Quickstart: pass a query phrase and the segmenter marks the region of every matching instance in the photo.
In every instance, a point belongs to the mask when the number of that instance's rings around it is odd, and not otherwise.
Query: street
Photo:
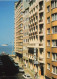
[[[23,73],[19,73],[18,71],[18,67],[15,66],[13,60],[12,61],[8,55],[0,55],[0,79],[25,79],[22,77]]]
[[[18,74],[10,76],[5,75],[1,76],[0,75],[0,79],[25,79],[23,78],[21,73],[18,73]]]

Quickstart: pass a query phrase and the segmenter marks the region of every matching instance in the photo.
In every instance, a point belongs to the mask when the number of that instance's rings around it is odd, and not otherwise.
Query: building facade
[[[28,61],[29,63],[28,58],[28,48],[27,47],[29,43],[29,0],[26,1],[26,0],[25,1],[23,0],[24,1],[23,10],[23,62],[26,67],[28,67]]]
[[[46,31],[45,32],[46,28],[44,28],[48,25],[45,25],[45,16],[47,16],[45,13],[45,0],[19,0],[19,1],[15,3],[15,50],[17,58],[17,59],[19,62],[23,60],[23,62],[26,66],[27,67],[32,71],[34,75],[38,72],[38,79],[45,79],[45,61],[46,45],[46,41],[45,43],[46,39],[46,33],[45,35]],[[38,61],[36,62],[38,63],[34,63],[34,60]],[[48,16],[48,20],[49,22],[49,18]],[[35,57],[36,55],[36,59]]]
[[[39,79],[40,79],[44,78],[45,72],[45,0],[30,0],[29,5],[30,3],[29,10],[29,40],[28,51],[29,61],[29,65],[30,69],[34,71],[35,73],[38,72],[38,75]],[[36,60],[38,61],[38,64],[34,64],[34,60]],[[36,59],[34,57],[34,53],[36,50]]]
[[[50,1],[46,1],[46,79],[57,79],[57,1],[55,0],[51,1],[53,0],[48,0]]]
[[[17,58],[18,62],[19,60],[22,61],[23,51],[23,13],[22,15],[23,7],[23,2],[24,1],[20,0],[19,1],[15,3],[15,51]]]

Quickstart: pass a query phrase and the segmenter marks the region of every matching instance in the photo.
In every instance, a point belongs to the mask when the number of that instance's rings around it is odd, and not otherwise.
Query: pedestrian
[[[38,72],[36,72],[34,76],[34,79],[38,79]]]

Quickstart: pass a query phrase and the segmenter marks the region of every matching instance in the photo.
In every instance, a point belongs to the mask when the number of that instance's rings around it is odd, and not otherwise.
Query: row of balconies
[[[23,39],[19,37],[24,35],[22,34],[24,33],[18,33],[20,34],[16,35],[16,39],[17,38]]]
[[[17,35],[18,33],[21,34],[23,33],[23,27],[22,29],[18,29],[16,32]]]
[[[32,30],[34,31],[29,32],[29,36],[30,36],[34,35],[38,33],[38,30],[34,30],[36,31]],[[39,32],[40,35],[44,34],[44,32],[45,31],[41,30]]]
[[[16,26],[17,25],[23,22],[23,19],[22,18],[20,19],[16,22]]]
[[[38,13],[36,12],[31,16],[30,14],[29,20],[33,19],[34,17],[38,16]]]
[[[36,10],[32,12],[28,15],[31,17],[32,16],[36,16],[34,15],[38,14],[38,9],[34,9]]]
[[[21,14],[16,15],[18,16],[16,18],[15,16],[16,22],[18,22],[18,20],[22,17],[24,16],[20,13]]]
[[[29,26],[34,26],[38,24],[38,22],[35,22],[33,23],[30,24],[29,22]]]
[[[18,31],[23,30],[22,26],[21,28],[16,29],[16,32],[20,32]]]
[[[29,22],[31,25],[35,23],[35,22],[39,22],[38,21],[36,18],[35,21],[34,19],[32,23],[32,21]]]
[[[34,35],[38,30],[36,28],[35,30],[31,30],[30,29],[29,34],[33,34]]]
[[[16,41],[17,43],[22,42],[24,41],[20,39],[17,39]]]
[[[23,46],[23,44],[16,44],[16,46]]]
[[[38,60],[39,62],[43,62],[44,64],[44,59],[43,55],[38,55],[40,56],[35,58],[37,59],[34,58],[34,54],[33,56],[29,55],[28,58],[32,60]]]
[[[33,32],[28,35],[31,36],[38,34],[37,33],[39,32],[35,31],[37,32]]]

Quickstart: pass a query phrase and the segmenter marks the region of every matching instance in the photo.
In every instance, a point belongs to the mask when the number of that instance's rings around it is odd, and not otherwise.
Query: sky
[[[14,2],[19,0],[7,0],[9,1],[5,0],[0,0],[0,45],[5,44],[9,44],[10,45],[14,44]]]

